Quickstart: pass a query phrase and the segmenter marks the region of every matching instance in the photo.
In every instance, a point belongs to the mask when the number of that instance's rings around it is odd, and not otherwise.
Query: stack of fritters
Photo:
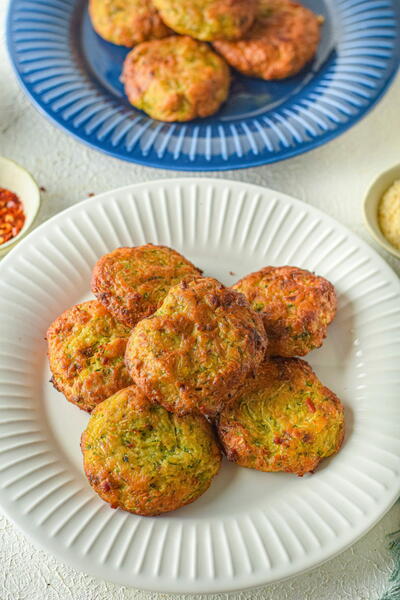
[[[228,97],[230,82],[229,65],[244,75],[266,79],[282,79],[295,75],[314,57],[319,44],[322,19],[302,5],[291,0],[90,0],[89,11],[94,29],[107,41],[130,47],[137,46],[126,56],[122,76],[129,102],[156,119],[166,121],[185,121],[214,114]],[[204,42],[211,42],[218,55]]]
[[[295,356],[304,355],[321,345],[337,308],[334,287],[323,278],[296,267],[267,267],[244,278],[230,288],[207,276],[180,254],[168,247],[148,245],[142,247],[120,248],[100,258],[93,271],[92,290],[98,299],[75,306],[61,315],[48,329],[49,360],[55,387],[80,408],[93,413],[81,440],[85,471],[91,484],[101,497],[112,505],[141,515],[153,515],[178,508],[193,501],[207,489],[221,462],[220,444],[228,458],[242,466],[265,471],[285,471],[302,475],[315,469],[321,459],[336,453],[342,442],[344,429],[343,408],[337,397],[321,384],[309,365]]]

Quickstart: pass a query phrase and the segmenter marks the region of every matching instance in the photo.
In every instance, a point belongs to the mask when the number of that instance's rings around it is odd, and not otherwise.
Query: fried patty
[[[249,377],[234,404],[223,411],[218,419],[218,433],[228,459],[241,466],[267,472],[282,471],[294,473],[301,476],[306,473],[314,471],[321,460],[336,453],[341,448],[344,432],[344,408],[336,395],[321,383],[309,365],[304,360],[293,358],[277,358],[264,361],[255,377]]]
[[[303,356],[312,350],[321,346],[327,333],[327,327],[335,317],[337,303],[335,289],[329,281],[308,271],[292,266],[274,267],[268,266],[243,278],[232,287],[245,295],[254,310],[262,315],[269,342],[269,355],[286,357],[297,356]]]
[[[214,47],[226,60],[233,67],[245,75],[269,80],[282,79],[295,75],[313,58],[316,53],[320,39],[320,29],[323,19],[299,3],[289,0],[258,0],[258,11],[254,24],[240,41],[231,41],[219,40],[214,43]]]
[[[125,59],[122,76],[126,94],[131,104],[145,112],[153,118],[162,121],[188,121],[199,117],[204,118],[217,112],[221,105],[227,98],[230,85],[230,72],[226,62],[208,46],[189,37],[173,36],[165,39],[143,43],[132,50]]]
[[[79,304],[67,310],[52,323],[47,332],[48,354],[53,384],[56,389],[64,394],[66,399],[89,413],[100,403],[113,394],[132,383],[124,362],[124,354],[130,329],[120,323],[98,302],[94,300]]]
[[[170,290],[163,303],[154,315],[141,321],[134,329],[128,342],[125,359],[132,378],[150,399],[163,405],[167,410],[180,414],[197,412],[213,418],[231,399],[248,374],[256,369],[264,356],[267,342],[262,320],[251,308],[243,295],[226,288],[214,279],[204,278],[190,283],[183,282]]]
[[[118,248],[112,252],[101,257],[94,267],[91,284],[92,291],[99,301],[120,321],[131,328],[135,326],[137,322],[155,312],[161,304],[170,288],[183,280],[191,280],[201,276],[201,271],[179,253],[167,247],[148,244],[143,246]]]
[[[152,0],[89,0],[89,13],[93,27],[98,34],[106,40],[115,44],[130,47],[148,40],[164,38],[172,33],[166,25],[165,25],[153,4]]]
[[[251,26],[256,14],[257,0],[153,0],[166,24],[177,33],[190,36],[203,41],[209,41],[222,39],[227,40],[236,40],[241,38]]]
[[[119,392],[99,405],[93,413],[81,441],[85,472],[91,485],[100,496],[114,508],[119,508],[140,515],[155,515],[177,509],[194,501],[208,489],[212,479],[218,472],[221,460],[221,454],[209,423],[200,415],[177,416],[170,413],[160,406],[149,402],[136,386],[131,386]]]

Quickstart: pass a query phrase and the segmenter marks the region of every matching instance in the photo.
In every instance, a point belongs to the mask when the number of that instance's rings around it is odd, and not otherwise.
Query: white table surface
[[[373,177],[400,160],[400,75],[383,101],[362,121],[343,136],[327,145],[302,156],[269,166],[207,175],[251,182],[287,193],[323,210],[355,232],[376,248],[400,275],[400,262],[383,251],[371,240],[362,223],[361,203],[365,189]],[[170,177],[183,177],[191,174],[153,169],[126,163],[103,155],[85,147],[49,123],[33,108],[20,90],[8,63],[5,46],[4,23],[7,1],[0,0],[0,153],[24,165],[44,188],[39,222],[94,193],[98,193],[131,183]],[[257,590],[234,595],[239,599],[308,600],[377,600],[384,589],[393,564],[387,549],[386,534],[400,528],[400,503],[397,503],[374,528],[352,547],[324,565],[304,575]],[[152,600],[166,599],[165,595],[151,594],[101,581],[68,567],[32,545],[15,527],[0,514],[0,600]]]

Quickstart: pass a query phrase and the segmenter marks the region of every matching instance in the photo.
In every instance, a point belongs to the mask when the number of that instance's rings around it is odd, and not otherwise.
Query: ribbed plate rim
[[[139,183],[119,188],[85,200],[69,208],[48,220],[30,234],[2,262],[0,266],[0,277],[19,254],[23,254],[26,247],[35,242],[47,228],[50,232],[54,223],[62,220],[65,215],[76,213],[84,213],[86,208],[103,204],[109,197],[126,196],[130,193],[145,191],[151,188],[174,186],[187,187],[192,185],[203,186],[210,186],[216,188],[228,187],[234,191],[246,190],[251,194],[264,196],[263,202],[273,198],[284,204],[289,203],[301,208],[311,215],[318,217],[345,235],[367,254],[396,286],[400,293],[400,283],[391,268],[364,241],[333,219],[319,210],[287,195],[255,185],[222,179],[200,178],[178,178],[176,179],[165,179],[144,183]],[[308,566],[300,571],[309,570],[337,555],[371,529],[376,523],[394,503],[400,492],[400,479],[397,479],[396,484],[392,489],[392,493],[387,497],[383,509],[377,511],[372,520],[368,520],[367,526],[347,543],[334,551],[324,555],[322,559]],[[188,590],[183,590],[177,586],[166,587],[158,582],[154,586],[144,584],[140,581],[140,588],[168,592],[184,592],[189,591],[193,593],[232,591],[261,586],[266,581],[260,580],[242,582],[243,586],[230,587],[225,583],[223,587],[213,586],[200,590],[195,588]],[[40,527],[35,531],[28,531],[22,527],[24,533],[45,549],[50,550],[62,560],[79,569],[82,568],[78,559],[74,560],[73,553],[57,548],[57,540],[41,540]],[[4,495],[2,491],[0,498],[7,515],[18,524],[19,516],[11,506],[4,503]],[[93,564],[93,569],[85,566],[85,570],[96,576],[101,577],[101,566]],[[280,579],[294,576],[297,572],[292,572]],[[127,581],[121,582],[117,577],[114,581],[127,585]],[[269,582],[277,580],[272,578]],[[134,579],[130,584],[135,584]]]
[[[55,116],[43,106],[38,95],[31,91],[17,63],[18,52],[13,48],[12,29],[12,13],[14,3],[10,2],[8,10],[6,32],[7,46],[11,64],[21,87],[37,110],[61,130],[65,131],[75,139],[95,150],[102,152],[109,156],[141,165],[168,170],[199,172],[225,171],[253,167],[270,164],[291,158],[310,151],[333,140],[348,130],[368,114],[379,102],[387,92],[399,69],[400,63],[400,49],[399,45],[400,25],[399,21],[396,28],[396,45],[393,50],[393,55],[398,60],[390,60],[394,63],[380,84],[378,93],[363,106],[359,107],[356,112],[345,122],[339,122],[331,129],[326,130],[316,137],[300,141],[294,141],[294,145],[276,150],[268,153],[265,149],[252,156],[233,157],[233,166],[231,161],[223,159],[218,155],[212,157],[208,164],[197,164],[196,160],[189,162],[179,160],[175,161],[168,155],[165,160],[161,158],[151,158],[136,149],[130,157],[126,155],[116,147],[116,150],[109,148],[100,141],[91,141],[89,136],[76,130],[62,119]],[[292,100],[288,107],[302,99],[301,90]],[[400,20],[400,10],[393,4],[393,0],[388,1]],[[274,108],[264,114],[272,115]],[[371,10],[375,9],[374,1],[370,0],[372,5]],[[344,0],[341,4],[350,3],[350,0]],[[395,15],[392,25],[397,24]],[[389,57],[386,61],[389,65]]]

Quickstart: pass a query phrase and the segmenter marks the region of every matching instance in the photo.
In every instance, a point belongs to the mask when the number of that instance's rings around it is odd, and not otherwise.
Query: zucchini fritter
[[[256,369],[265,354],[267,341],[261,317],[254,312],[243,295],[226,288],[214,279],[202,278],[190,283],[183,282],[170,290],[163,303],[154,315],[141,321],[134,329],[128,342],[125,359],[130,373],[135,383],[141,387],[148,398],[163,405],[166,409],[179,414],[197,412],[213,418],[231,399],[248,374]]]
[[[102,403],[93,413],[81,441],[85,472],[91,485],[100,496],[114,508],[118,507],[133,513],[143,515],[155,515],[176,509],[192,502],[206,491],[220,467],[221,454],[210,424],[200,415],[177,416],[170,413],[160,406],[149,402],[136,386],[131,386],[119,392]]]
[[[170,288],[185,279],[191,280],[201,276],[201,271],[176,251],[164,246],[159,246],[148,244],[143,246],[118,248],[112,252],[101,257],[94,267],[91,284],[92,291],[97,298],[116,318],[127,326],[134,327],[138,321],[154,313],[161,304]]]
[[[130,329],[115,320],[113,316],[97,301],[93,300],[79,304],[67,310],[54,321],[47,331],[48,353],[53,385],[59,391],[63,393],[68,400],[87,412],[91,412],[95,406],[113,394],[132,383],[124,363],[124,354]]]
[[[256,0],[153,0],[166,24],[177,33],[190,36],[203,41],[209,41],[221,39],[232,40],[240,39],[253,23],[256,12]]]
[[[208,46],[187,36],[173,36],[166,39],[143,43],[132,50],[125,59],[122,76],[126,94],[131,104],[149,114],[152,118],[168,122],[175,121],[182,122],[198,118],[203,118],[215,113],[227,98],[230,85],[230,71],[225,61]]]
[[[304,356],[312,350],[321,346],[326,335],[328,326],[333,320],[335,316],[337,303],[335,290],[332,284],[325,279],[310,272],[296,267],[285,266],[281,267],[266,267],[245,277],[231,287],[244,294],[254,310],[262,315],[269,342],[268,352],[272,356],[290,357],[295,356]]]
[[[148,40],[162,38],[171,34],[169,28],[165,25],[151,0],[89,0],[89,12],[92,24],[95,30],[101,37],[110,42],[119,45],[130,47]]]
[[[219,40],[214,42],[214,47],[227,61],[230,65],[245,75],[270,80],[287,78],[296,74],[315,56],[320,39],[320,30],[322,19],[301,4],[288,0],[258,0],[258,10],[254,24],[246,34],[239,41],[231,41]]]
[[[322,385],[309,365],[304,360],[293,358],[276,358],[264,362],[254,377],[249,377],[233,406],[228,407],[220,414],[218,422],[218,433],[228,459],[242,466],[268,472],[275,471],[283,471],[295,473],[300,476],[313,471],[321,460],[336,453],[342,444],[344,432],[344,411],[341,403],[334,393]]]

